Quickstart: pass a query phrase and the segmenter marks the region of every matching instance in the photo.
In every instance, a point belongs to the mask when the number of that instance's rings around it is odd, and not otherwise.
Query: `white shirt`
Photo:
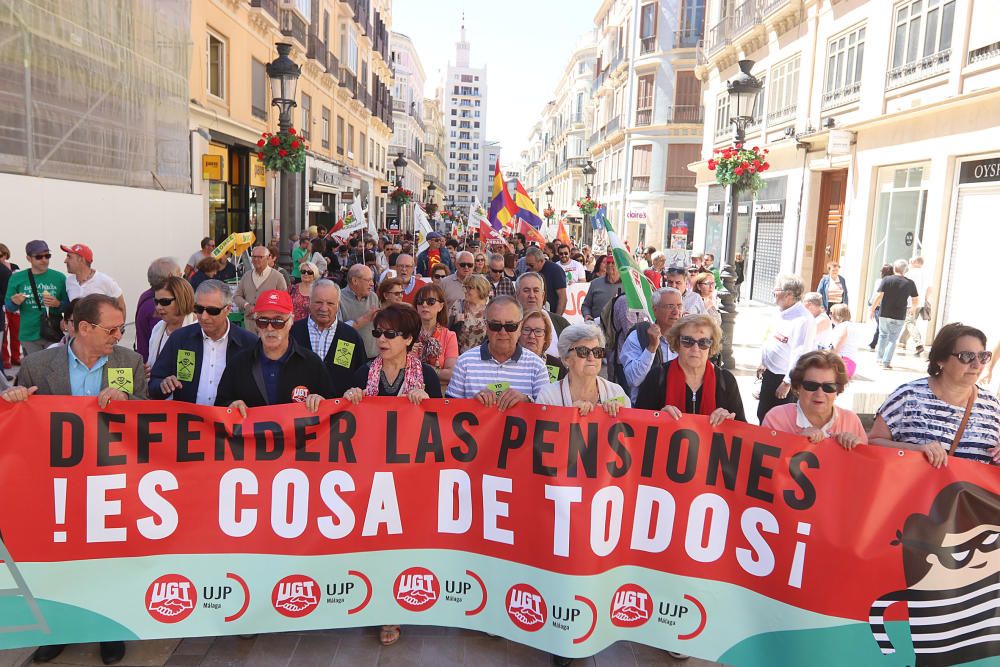
[[[203,333],[203,350],[202,363],[196,399],[196,404],[212,406],[215,404],[219,383],[226,367],[229,329],[231,325],[227,323],[227,331],[218,341],[214,341]]]
[[[558,266],[567,274],[567,284],[570,284],[578,282],[586,282],[586,276],[585,269],[579,261],[572,259],[567,263],[558,262]]]
[[[695,314],[703,314],[708,312],[702,296],[691,290],[690,290],[682,296],[682,301],[684,308],[684,312],[686,315]]]
[[[165,346],[171,334],[166,332],[166,321],[160,320],[154,326],[151,333],[149,344],[149,354],[147,362],[151,368],[155,363],[156,359]],[[179,328],[193,324],[197,321],[197,316],[190,312],[184,319]]]
[[[99,271],[95,271],[93,275],[81,285],[75,275],[71,273],[66,276],[66,291],[70,301],[92,294],[102,294],[114,298],[120,297],[123,291],[113,278]]]
[[[770,372],[784,376],[784,381],[790,383],[789,373],[803,354],[816,349],[816,323],[814,318],[801,302],[779,313],[777,320],[772,322],[762,349],[762,363]]]

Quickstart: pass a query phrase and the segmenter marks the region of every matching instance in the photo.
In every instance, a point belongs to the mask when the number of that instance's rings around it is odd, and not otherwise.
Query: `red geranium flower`
[[[294,135],[296,134],[296,130],[293,128],[289,128],[288,133],[292,135]]]
[[[300,142],[297,140],[293,140],[291,144],[292,148],[297,148],[300,146]]]
[[[745,160],[741,162],[740,167],[745,170],[749,168],[750,164]]]
[[[263,147],[265,144],[266,143],[264,139],[262,139],[257,142],[257,146],[259,147]]]
[[[715,160],[713,159],[709,159],[707,165],[709,170],[713,170],[716,168],[717,164]]]
[[[272,145],[276,146],[280,144],[280,139],[277,137],[272,137],[270,140],[271,145]]]
[[[744,169],[741,167],[737,167],[734,169],[734,173],[738,176],[742,175],[744,173]]]
[[[284,157],[287,155],[287,151],[284,149],[279,149],[278,152],[279,156]]]
[[[263,160],[264,158],[264,153],[258,151],[257,156],[259,160]]]

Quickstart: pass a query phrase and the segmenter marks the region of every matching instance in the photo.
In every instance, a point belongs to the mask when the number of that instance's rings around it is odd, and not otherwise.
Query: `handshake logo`
[[[406,570],[398,575],[394,584],[394,595],[398,604],[405,609],[417,612],[426,610],[433,606],[440,596],[440,582],[434,573],[422,567],[414,567]]]
[[[653,605],[651,597],[646,590],[636,584],[625,584],[618,589],[613,598],[610,613],[610,617],[612,624],[618,627],[637,627],[646,623],[651,616]]]
[[[521,629],[530,632],[534,632],[540,629],[545,623],[547,619],[547,607],[543,597],[535,588],[526,584],[517,584],[508,591],[506,599],[507,612],[512,622]]]
[[[177,623],[188,617],[194,609],[197,599],[197,593],[195,585],[187,578],[178,574],[167,574],[158,578],[148,586],[145,598],[146,608],[151,617],[162,623]]]
[[[276,611],[282,615],[291,618],[300,618],[309,614],[318,606],[320,588],[317,582],[311,578],[304,575],[294,574],[285,577],[276,584],[272,592],[272,604]]]

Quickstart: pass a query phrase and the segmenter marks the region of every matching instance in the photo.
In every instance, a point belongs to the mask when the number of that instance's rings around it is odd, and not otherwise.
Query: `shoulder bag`
[[[49,309],[43,303],[38,292],[36,282],[30,268],[28,268],[28,275],[35,302],[40,311],[40,337],[49,342],[58,342],[62,340],[63,336],[60,326],[62,317],[58,309],[55,314],[50,314]]]

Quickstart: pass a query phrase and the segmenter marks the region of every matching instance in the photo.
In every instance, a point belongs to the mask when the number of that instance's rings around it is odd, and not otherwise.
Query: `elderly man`
[[[876,354],[877,364],[883,368],[892,369],[891,362],[899,338],[904,329],[907,318],[915,317],[919,302],[919,290],[915,283],[905,275],[910,267],[906,259],[898,259],[893,264],[893,275],[883,278],[878,286],[870,307],[870,317],[874,319],[875,309],[880,307],[878,326],[879,333]]]
[[[122,289],[113,278],[104,273],[91,268],[94,258],[93,251],[88,246],[81,244],[75,244],[71,246],[60,245],[61,250],[66,253],[65,263],[67,268],[66,287],[67,294],[70,301],[80,298],[89,294],[103,294],[118,300],[120,307],[124,312],[126,307]]]
[[[514,298],[507,296],[498,296],[486,307],[487,340],[483,345],[469,350],[459,357],[446,392],[448,398],[474,398],[484,405],[491,406],[495,405],[504,410],[524,401],[533,401],[538,392],[550,382],[544,359],[522,349],[519,340],[523,310]]]
[[[259,341],[236,355],[223,373],[215,405],[237,409],[245,419],[247,408],[298,402],[305,403],[310,412],[316,412],[322,399],[332,395],[331,383],[321,359],[308,349],[291,340],[292,301],[287,291],[272,290],[262,293],[255,304],[253,315],[261,335]]]
[[[263,246],[255,246],[251,253],[251,259],[253,270],[245,274],[240,281],[235,294],[234,303],[237,310],[243,313],[245,318],[245,327],[252,333],[257,334],[255,319],[253,316],[255,305],[261,294],[270,291],[286,291],[288,286],[280,273],[270,267],[270,254],[267,248]]]
[[[776,279],[773,295],[779,310],[777,318],[769,328],[769,333],[762,347],[762,362],[757,371],[761,384],[757,415],[761,423],[769,410],[777,405],[792,403],[790,373],[802,355],[815,349],[816,325],[814,317],[801,302],[804,286],[800,277],[781,273]]]
[[[431,271],[437,263],[441,263],[448,267],[450,272],[455,270],[450,251],[444,245],[445,239],[439,232],[430,232],[426,238],[428,244],[428,248],[419,254],[416,261],[416,271],[420,276],[430,277]]]
[[[171,397],[175,400],[210,406],[214,405],[222,375],[229,363],[238,353],[255,345],[258,338],[245,329],[231,326],[228,316],[232,303],[232,293],[227,285],[217,280],[202,281],[195,292],[194,312],[198,321],[174,332],[153,366],[149,381],[149,397],[155,399]]]
[[[549,312],[562,316],[567,302],[567,285],[566,276],[562,269],[547,259],[545,254],[540,248],[532,247],[527,250],[525,256],[525,264],[527,271],[536,273],[542,276],[547,297],[548,308]]]
[[[441,280],[438,284],[444,291],[448,307],[456,301],[464,298],[464,285],[465,279],[472,275],[474,264],[474,255],[470,252],[464,251],[457,254],[457,262],[455,272],[450,274]]]
[[[20,341],[26,356],[43,350],[59,338],[47,339],[42,336],[42,322],[43,316],[59,314],[69,303],[66,288],[66,276],[50,267],[51,252],[44,240],[33,240],[26,244],[26,253],[30,266],[11,275],[8,282],[4,302],[7,313],[20,313]],[[53,333],[58,334],[58,325]]]
[[[680,292],[672,287],[664,287],[653,293],[653,306],[654,322],[641,322],[635,325],[627,336],[621,351],[620,363],[633,403],[638,396],[639,387],[654,364],[659,365],[678,357],[677,353],[670,349],[665,337],[670,328],[684,313],[683,305]]]
[[[0,396],[8,402],[27,401],[31,395],[96,396],[99,407],[104,408],[112,401],[148,398],[144,362],[138,354],[118,345],[125,328],[125,315],[117,300],[102,294],[93,294],[81,298],[74,306],[74,336],[67,345],[54,347],[37,352],[25,358],[17,378],[18,386],[6,389]],[[124,641],[110,641],[99,644],[103,664],[114,664],[121,661],[125,654]],[[39,646],[33,657],[35,662],[48,662],[60,655],[66,645]]]
[[[498,253],[491,253],[488,258],[488,270],[486,276],[491,286],[491,299],[501,295],[512,296],[516,296],[516,288],[513,280],[507,277],[505,270],[505,260],[503,255]]]
[[[685,314],[702,314],[707,312],[704,300],[699,294],[692,290],[688,290],[689,284],[687,271],[679,267],[671,267],[666,270],[664,275],[666,286],[676,289],[682,294],[682,299],[684,306]]]
[[[348,286],[341,293],[338,315],[338,319],[356,330],[364,343],[367,358],[374,358],[378,352],[375,340],[372,335],[372,322],[379,309],[379,299],[373,289],[374,281],[369,270],[366,266],[358,264],[351,267],[348,271]]]
[[[417,293],[424,283],[424,281],[416,276],[414,271],[415,267],[413,256],[406,253],[400,253],[396,258],[394,267],[398,278],[404,282],[403,297],[403,301],[412,305]]]
[[[515,283],[517,301],[525,312],[536,310],[545,310],[546,298],[546,287],[542,276],[533,272],[520,274]],[[547,313],[552,325],[552,342],[547,352],[555,356],[558,355],[557,339],[559,335],[570,323],[563,316],[552,313]]]
[[[622,291],[622,285],[620,275],[614,260],[612,256],[605,256],[597,260],[605,264],[605,273],[591,281],[590,286],[581,307],[581,312],[586,321],[599,320],[606,306],[616,295]]]
[[[351,387],[354,372],[368,360],[364,342],[359,333],[348,324],[336,321],[341,299],[341,290],[335,283],[327,279],[315,281],[311,289],[308,317],[297,322],[291,328],[291,338],[301,346],[312,351],[323,361],[332,385],[332,394],[327,398],[340,398],[347,389]]]

